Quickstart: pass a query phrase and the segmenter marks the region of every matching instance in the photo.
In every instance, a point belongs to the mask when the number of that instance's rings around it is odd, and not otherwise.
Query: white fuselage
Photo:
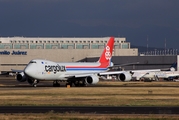
[[[159,72],[151,72],[143,76],[145,78],[151,78],[155,76],[157,76],[159,78],[166,78],[179,76],[179,71],[161,71]]]
[[[132,71],[133,73],[132,77],[136,79],[136,80],[140,80],[140,78],[141,78],[148,73],[153,72],[158,72],[162,70],[158,69],[149,69],[147,70],[136,70]]]
[[[76,63],[59,63],[46,60],[31,60],[33,61],[32,63],[30,62],[24,70],[26,75],[32,78],[40,80],[67,80],[67,78],[75,76],[83,77],[84,73],[86,77],[87,73],[88,74],[96,73],[104,71],[108,70],[107,69],[107,68],[102,66],[101,63],[97,62],[91,63],[82,63],[84,62]]]

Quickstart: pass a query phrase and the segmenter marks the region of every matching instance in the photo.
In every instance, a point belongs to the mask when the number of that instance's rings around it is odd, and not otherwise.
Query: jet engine
[[[132,75],[130,73],[126,72],[124,73],[120,73],[122,74],[117,75],[117,79],[123,81],[130,81],[132,79]]]
[[[87,77],[86,76],[85,80],[87,84],[95,84],[99,82],[99,80],[98,76],[94,75],[92,75]]]
[[[24,73],[25,72],[20,72],[22,73],[18,73],[16,77],[16,80],[20,82],[25,82],[26,81],[26,77]]]

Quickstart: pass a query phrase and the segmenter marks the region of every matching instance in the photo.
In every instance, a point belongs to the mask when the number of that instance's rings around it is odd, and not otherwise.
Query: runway
[[[108,84],[106,84],[106,80],[102,80],[104,81],[101,81],[97,84],[84,86],[87,87],[179,87],[179,82],[170,82],[172,81],[168,82],[167,81],[161,82],[155,82],[157,81],[151,82],[136,81],[128,82],[115,81],[111,81],[107,80]],[[23,82],[20,82],[15,79],[15,77],[9,76],[8,77],[4,76],[0,76],[0,88],[23,88],[32,87],[32,85],[29,85],[27,81]],[[53,81],[40,81],[37,85],[37,87],[53,87]],[[66,87],[66,83],[64,82],[60,82],[60,87]],[[74,85],[73,87],[75,87]]]
[[[94,94],[89,94],[89,96],[85,96],[88,94],[82,93],[72,96],[74,95],[70,93],[66,93],[66,89],[65,88],[65,83],[62,84],[61,91],[58,86],[58,89],[52,87],[52,81],[48,82],[44,82],[39,83],[38,87],[35,89],[30,85],[26,82],[21,83],[15,80],[14,77],[0,77],[0,89],[2,93],[1,94],[1,100],[7,100],[10,102],[9,103],[5,105],[1,103],[0,109],[0,113],[46,113],[50,112],[59,113],[71,113],[104,114],[179,114],[179,108],[177,105],[176,107],[170,106],[165,107],[157,106],[129,106],[121,104],[121,105],[116,107],[115,105],[111,106],[110,105],[106,106],[100,105],[98,107],[98,104],[89,106],[85,105],[78,105],[77,107],[74,102],[76,101],[76,100],[80,102],[90,102],[94,101],[94,104],[95,102],[103,100],[98,98],[99,97],[98,93]],[[112,81],[111,80],[111,84],[100,84],[84,87],[86,88],[81,90],[86,91],[89,89],[93,90],[92,86],[95,90],[104,89],[117,89],[117,90],[121,87],[125,89],[125,87],[134,87],[130,89],[132,89],[136,87],[138,89],[136,86],[140,85],[142,88],[147,87],[165,87],[163,88],[168,87],[175,87],[175,89],[178,89],[178,82],[169,82],[161,85],[160,82],[152,84],[153,83],[149,83],[145,84],[144,82],[121,82],[121,84],[116,85],[116,83]],[[164,96],[164,97],[168,96],[170,101],[174,101],[178,99],[179,98],[171,98],[170,100],[170,97],[176,97],[174,96],[179,94],[177,93],[173,95],[169,93],[162,93],[158,94],[154,89],[153,93],[148,93],[151,91],[146,91],[145,94],[141,93],[141,97],[142,95],[149,96],[150,98],[149,99],[137,98],[135,99],[138,100],[145,100],[154,101],[150,96]],[[121,97],[128,97],[132,96],[136,97],[136,95],[134,94],[124,93],[120,93],[118,90],[117,93],[115,93],[109,94],[109,96],[104,94],[99,96],[105,99],[106,97],[110,97],[114,99],[114,100],[118,100],[122,99]],[[61,102],[66,101],[73,102],[74,104],[75,105],[70,106],[70,105],[65,106],[57,104],[58,103],[54,104],[49,102],[49,104],[53,104],[51,105],[41,105],[37,104],[39,100],[39,102],[47,103],[48,101],[45,100],[51,100],[55,102],[56,101],[57,102],[61,100]],[[33,100],[35,100],[35,104],[31,106],[26,104],[27,105],[17,106],[20,104],[15,103],[15,105],[13,105],[13,101],[10,100],[13,99],[18,101],[16,102],[21,101],[18,103],[22,103],[25,104],[21,99],[21,98],[26,100],[28,102],[33,102]],[[65,93],[63,91],[63,95],[64,101],[61,97],[61,94],[59,93],[63,90]],[[44,95],[40,93],[44,90],[47,90],[47,92],[42,92],[45,94]],[[53,90],[57,90],[57,92],[53,92],[51,93],[49,92]],[[80,90],[78,89],[68,89],[68,91],[73,90]],[[80,98],[76,98],[77,96],[79,94]],[[6,105],[11,104],[10,107]],[[69,96],[70,97],[66,97],[66,94]],[[11,92],[15,92],[12,95]],[[159,98],[158,98],[160,100],[164,100]],[[27,92],[27,91],[31,91],[32,92]],[[4,98],[3,97],[8,97],[6,98],[8,99]],[[34,91],[38,91],[37,93]],[[94,98],[90,97],[94,96]],[[115,96],[115,98],[112,97]],[[147,85],[149,86],[144,86]],[[100,87],[102,88],[97,88]],[[34,93],[34,98],[33,96]],[[125,99],[128,100],[127,98]]]
[[[102,107],[96,106],[90,107],[84,106],[86,107],[82,107],[64,106],[0,106],[0,113],[45,113],[53,111],[55,113],[86,113],[91,114],[89,113],[98,114],[179,114],[179,107],[104,107],[106,106]]]

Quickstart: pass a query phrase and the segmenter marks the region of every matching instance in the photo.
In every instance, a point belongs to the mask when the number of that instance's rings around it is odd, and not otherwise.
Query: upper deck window
[[[28,63],[36,63],[36,61],[31,61]]]

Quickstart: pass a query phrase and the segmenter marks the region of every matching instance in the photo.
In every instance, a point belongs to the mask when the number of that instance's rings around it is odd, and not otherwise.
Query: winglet
[[[109,63],[110,65],[110,62],[112,55],[114,44],[114,37],[110,37],[110,39],[109,39],[107,44],[103,51],[103,52],[100,58],[99,57],[99,62],[102,63]]]

